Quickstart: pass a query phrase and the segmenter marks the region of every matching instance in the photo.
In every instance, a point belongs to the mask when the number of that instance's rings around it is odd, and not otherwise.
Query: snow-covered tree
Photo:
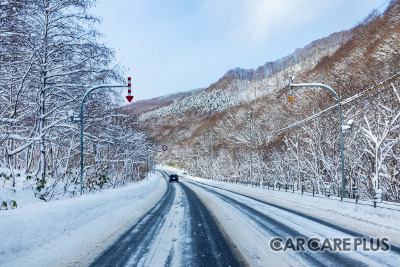
[[[70,110],[79,111],[82,98],[88,89],[99,84],[120,82],[124,84],[119,66],[113,66],[114,55],[113,50],[98,42],[99,33],[95,27],[100,20],[87,13],[96,0],[8,0],[0,2],[0,94],[0,164],[10,168],[23,170],[36,178],[38,196],[44,199],[51,198],[54,194],[65,193],[76,186],[79,166],[79,125],[70,122],[66,113]],[[104,183],[103,178],[115,171],[113,178],[109,183],[114,186],[125,183],[141,174],[152,145],[145,132],[138,127],[135,119],[119,111],[119,92],[113,91],[99,90],[87,98],[84,106],[85,170],[85,183],[88,191],[94,183]]]

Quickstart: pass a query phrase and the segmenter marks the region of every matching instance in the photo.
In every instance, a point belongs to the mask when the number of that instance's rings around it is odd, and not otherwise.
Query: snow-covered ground
[[[148,179],[120,188],[104,190],[100,192],[72,198],[68,198],[46,202],[31,198],[26,192],[15,192],[11,197],[17,196],[22,205],[16,209],[0,210],[0,266],[85,266],[90,264],[97,256],[111,245],[161,199],[167,189],[167,184],[161,174],[156,173]],[[259,218],[232,201],[228,201],[218,195],[230,197],[236,201],[254,209],[261,214],[307,236],[327,236],[342,237],[342,232],[319,224],[282,210],[233,193],[234,192],[299,212],[374,237],[388,237],[391,244],[400,244],[400,211],[393,209],[388,206],[375,208],[371,205],[360,205],[335,198],[317,197],[310,195],[267,189],[200,178],[182,174],[179,170],[165,167],[161,169],[177,173],[184,178],[182,182],[193,190],[215,217],[225,233],[234,244],[248,263],[255,266],[280,261],[289,264],[307,264],[300,259],[293,261],[297,255],[286,255],[269,253],[268,242],[269,230],[260,226]],[[175,184],[176,192],[170,212],[162,219],[164,222],[148,253],[149,257],[144,257],[143,265],[156,265],[173,255],[171,263],[176,263],[189,252],[184,252],[190,239],[180,227],[188,220],[187,208],[189,204],[183,196],[180,184]],[[360,253],[353,256],[363,262],[374,262],[370,255]],[[378,255],[385,262],[390,262],[385,255]],[[207,191],[207,187],[214,192]],[[314,256],[319,260],[319,255]]]
[[[162,169],[168,170],[179,174],[186,179],[203,183],[242,194],[254,198],[286,208],[288,208],[343,227],[375,237],[388,237],[391,243],[400,245],[400,214],[399,207],[388,204],[382,204],[375,208],[369,203],[357,204],[353,201],[340,201],[340,198],[332,197],[328,198],[319,196],[311,197],[313,195],[288,192],[268,189],[247,185],[237,184],[195,177],[188,175],[183,175],[182,171],[172,168],[163,166]]]
[[[0,211],[0,266],[75,266],[88,265],[98,255],[111,244],[125,231],[148,210],[155,205],[165,192],[167,184],[160,174],[157,173],[146,180],[116,189],[109,189],[96,193],[74,198],[69,198],[47,202],[31,198],[24,192],[17,192],[13,194],[21,194],[19,199],[23,205],[17,209]]]
[[[359,251],[355,251],[331,253],[311,252],[301,253],[289,250],[282,253],[278,253],[270,248],[270,241],[278,237],[282,238],[295,237],[317,238],[322,241],[326,238],[332,240],[346,238],[351,241],[353,235],[341,230],[308,218],[268,205],[256,200],[227,191],[223,189],[219,189],[183,179],[183,183],[188,184],[205,203],[229,238],[234,243],[249,266],[270,266],[278,264],[280,266],[353,266],[398,266],[398,253],[394,251]]]
[[[27,205],[34,203],[40,203],[44,201],[34,196],[34,189],[36,186],[36,182],[34,178],[22,172],[16,171],[14,173],[16,185],[12,188],[12,178],[11,171],[6,168],[0,168],[0,176],[1,180],[0,185],[0,204],[3,204],[3,202],[7,202],[7,209],[12,209],[13,208],[11,204],[12,200],[16,202],[18,208]],[[6,209],[6,207],[1,207],[2,210]],[[69,198],[68,194],[65,198]]]

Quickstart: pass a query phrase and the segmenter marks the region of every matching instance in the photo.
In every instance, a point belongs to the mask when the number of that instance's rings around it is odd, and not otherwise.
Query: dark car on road
[[[169,182],[179,182],[178,179],[178,175],[176,174],[171,174],[169,177]]]

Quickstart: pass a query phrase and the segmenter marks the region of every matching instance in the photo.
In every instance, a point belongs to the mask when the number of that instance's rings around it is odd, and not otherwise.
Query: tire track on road
[[[90,266],[222,266],[244,266],[243,262],[239,261],[208,210],[193,191],[181,183],[168,183],[167,189],[161,200],[111,246],[102,253]],[[166,179],[167,174],[162,172]]]
[[[151,244],[164,222],[165,214],[171,209],[175,194],[175,188],[171,186],[168,186],[167,190],[159,202],[150,210],[134,225],[127,231],[111,246],[98,256],[90,266],[124,266],[128,265],[128,261],[132,259],[132,255],[143,256],[148,248]]]
[[[268,215],[257,210],[224,194],[217,192],[209,187],[208,185],[201,185],[196,182],[191,182],[187,181],[187,182],[204,190],[212,194],[233,207],[238,210],[252,221],[256,223],[262,229],[266,232],[266,238],[271,237],[280,237],[284,239],[289,238],[303,237],[308,238],[307,236]],[[295,255],[302,258],[307,262],[313,265],[327,265],[332,266],[336,265],[353,266],[367,266],[363,262],[349,256],[349,254],[336,252],[324,251],[325,252],[309,253],[296,253]],[[234,192],[228,190],[220,189],[235,194]],[[252,200],[267,204],[260,201],[250,198]],[[237,194],[238,195],[242,196],[241,194]]]

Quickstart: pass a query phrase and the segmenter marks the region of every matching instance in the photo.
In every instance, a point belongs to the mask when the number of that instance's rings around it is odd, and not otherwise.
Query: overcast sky
[[[98,29],[106,36],[101,40],[116,51],[117,61],[129,69],[128,73],[132,78],[132,91],[135,101],[177,92],[206,87],[215,82],[229,70],[236,67],[247,68],[256,68],[269,61],[273,61],[287,55],[317,39],[325,37],[332,33],[350,28],[358,23],[374,9],[380,7],[389,0],[117,0],[100,0],[91,12],[103,20]]]

